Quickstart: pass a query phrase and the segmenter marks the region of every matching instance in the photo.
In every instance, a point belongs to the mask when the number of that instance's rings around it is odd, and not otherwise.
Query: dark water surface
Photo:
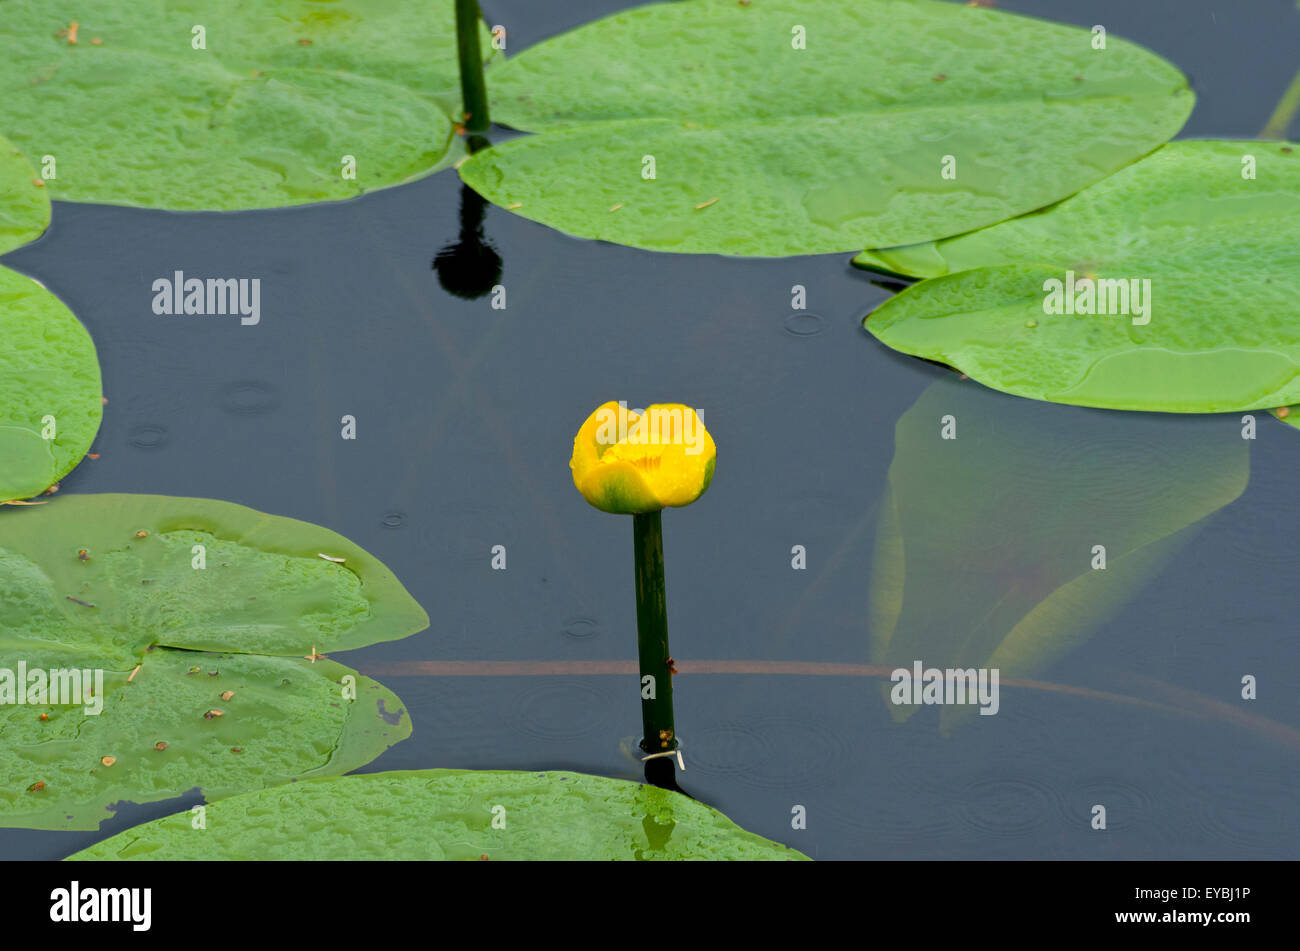
[[[433,618],[428,632],[336,657],[391,686],[406,702],[415,733],[366,768],[567,769],[637,779],[641,767],[619,749],[641,727],[635,675],[591,673],[582,664],[636,659],[630,520],[597,513],[574,491],[567,464],[576,428],[605,399],[699,406],[720,450],[715,480],[703,501],[664,516],[669,612],[686,789],[748,828],[822,858],[1300,858],[1295,790],[1300,774],[1300,647],[1297,643],[1300,435],[1260,412],[1244,494],[1209,518],[1136,595],[1025,686],[1003,686],[998,716],[972,718],[942,737],[935,709],[894,724],[869,665],[868,596],[878,515],[900,418],[933,383],[960,388],[947,370],[890,352],[861,329],[861,316],[889,295],[842,254],[779,260],[663,255],[573,239],[491,207],[483,228],[502,258],[507,309],[445,293],[429,263],[457,235],[460,186],[453,170],[343,204],[263,212],[187,214],[56,203],[51,232],[3,262],[44,282],[86,323],[98,346],[108,401],[96,453],[62,482],[63,493],[141,492],[223,499],[325,525],[364,546],[393,569]],[[1183,136],[1254,137],[1300,64],[1300,13],[1293,0],[1042,2],[998,4],[1134,39],[1169,57],[1192,77],[1200,100]],[[1044,405],[1058,437],[1042,441],[1038,462],[1103,486],[1156,423],[1190,442],[1242,453],[1238,417],[1140,416]],[[233,318],[159,318],[150,311],[152,281],[172,274],[261,277],[261,324],[246,328]],[[629,3],[484,0],[488,22],[508,25],[512,51]],[[0,856],[57,859],[108,835],[198,801],[196,795],[125,810],[95,834],[0,830]],[[1018,532],[990,519],[984,545],[955,557],[1014,562]],[[957,468],[931,476],[938,499],[965,479]],[[807,287],[808,315],[790,310],[791,285]],[[1239,699],[1243,675],[1259,677],[1259,699]],[[1089,828],[1092,805],[1106,805],[1109,829]],[[339,439],[343,414],[357,417],[357,441]],[[490,570],[490,549],[506,545],[508,570]],[[791,546],[806,546],[808,570],[791,570]],[[790,828],[794,806],[807,808],[807,830]],[[1024,403],[968,384],[984,400]],[[1051,493],[1026,500],[1029,522]],[[1117,500],[1142,489],[1113,479]],[[944,577],[922,580],[942,599]]]

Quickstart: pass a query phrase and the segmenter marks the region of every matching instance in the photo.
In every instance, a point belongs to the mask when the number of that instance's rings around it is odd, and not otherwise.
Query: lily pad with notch
[[[95,829],[118,801],[154,802],[198,788],[213,799],[305,776],[336,775],[361,766],[410,733],[410,721],[397,697],[380,685],[325,657],[325,653],[407,636],[427,626],[428,617],[380,561],[327,529],[221,502],[156,496],[92,495],[59,498],[46,505],[0,513],[0,652],[8,669],[0,678],[0,825],[47,829]]]
[[[1177,141],[1049,209],[940,242],[862,253],[855,262],[873,269],[927,278],[884,303],[865,319],[865,328],[894,350],[951,365],[990,387],[1033,399],[1115,409],[1192,413],[1272,409],[1300,402],[1300,145],[1261,141]],[[1075,287],[1073,313],[1047,313],[1058,284],[1067,300]]]
[[[492,66],[487,77],[494,120],[538,135],[513,139],[477,153],[459,167],[463,180],[497,205],[570,234],[660,251],[770,256],[839,252],[923,241],[971,230],[1060,200],[1147,153],[1179,131],[1195,99],[1179,69],[1146,49],[1112,36],[1100,50],[1086,30],[993,10],[942,2],[881,0],[686,0],[634,8],[552,38]]]
[[[58,172],[47,184],[55,199],[183,210],[264,208],[346,198],[413,179],[440,168],[457,152],[453,116],[460,110],[453,4],[418,0],[339,0],[326,4],[304,0],[225,0],[80,0],[73,4],[34,0],[5,0],[0,26],[0,91],[17,145],[32,155],[52,155]]]

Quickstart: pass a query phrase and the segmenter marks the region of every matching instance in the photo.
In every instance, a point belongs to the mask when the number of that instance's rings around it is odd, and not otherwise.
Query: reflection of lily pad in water
[[[26,157],[8,140],[0,135],[0,254],[35,240],[46,230],[50,220],[50,203],[47,188]]]
[[[804,860],[803,854],[739,828],[722,814],[681,794],[631,782],[567,772],[540,773],[433,769],[369,774],[297,783],[235,797],[208,806],[206,830],[195,831],[186,812],[132,828],[73,855],[72,859],[208,860],[212,859],[403,860],[679,860],[683,859]]]
[[[1194,102],[1184,76],[1171,64],[1143,48],[1110,36],[1105,51],[1094,50],[1087,30],[960,4],[879,0],[697,0],[644,6],[610,16],[540,43],[488,71],[493,119],[536,134],[480,151],[459,169],[465,182],[502,207],[571,234],[670,252],[772,256],[846,251],[926,240],[969,230],[1055,202],[1134,160],[1178,132]]]
[[[0,655],[10,675],[0,674],[0,698],[22,686],[19,671],[90,671],[63,696],[23,694],[28,702],[19,704],[15,693],[0,705],[0,826],[94,829],[118,800],[152,802],[200,787],[209,797],[225,796],[304,775],[336,775],[365,764],[411,731],[399,700],[385,688],[317,654],[406,636],[426,626],[427,617],[382,563],[329,530],[225,503],[151,496],[104,495],[60,497],[47,505],[0,513]],[[85,696],[95,671],[102,671],[102,689]]]
[[[100,369],[94,345],[84,327],[59,299],[27,276],[0,267],[0,502],[37,496],[73,469],[88,452],[101,421],[102,407]]]
[[[43,0],[5,0],[0,26],[0,93],[16,144],[31,156],[53,155],[58,176],[47,183],[54,198],[178,209],[260,208],[346,198],[422,175],[438,167],[454,138],[450,116],[460,110],[453,5],[423,0],[340,0],[326,4],[304,0],[167,0],[84,0],[68,7]],[[345,155],[355,158],[355,178],[347,177]]]
[[[1066,408],[1005,397],[971,382],[950,378],[935,382],[898,421],[895,450],[878,530],[870,589],[871,656],[874,663],[911,669],[917,659],[927,668],[998,668],[1001,677],[1026,677],[1048,667],[1124,606],[1198,530],[1201,521],[1239,496],[1247,484],[1250,458],[1237,426],[1210,419],[1167,418]],[[940,725],[947,730],[974,707],[943,706]],[[957,439],[941,439],[943,419],[951,415]],[[1098,545],[1105,547],[1105,569],[1093,570]],[[906,718],[917,708],[889,704],[897,717]]]
[[[988,386],[1029,398],[1107,408],[1175,412],[1227,412],[1276,407],[1300,401],[1300,145],[1256,141],[1178,141],[1168,145],[1050,209],[935,243],[863,253],[854,260],[864,266],[930,278],[880,305],[866,320],[866,329],[895,350],[952,365]]]

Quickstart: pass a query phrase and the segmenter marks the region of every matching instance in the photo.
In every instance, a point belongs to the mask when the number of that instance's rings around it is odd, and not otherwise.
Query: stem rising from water
[[[464,120],[463,125],[468,133],[485,133],[491,125],[479,38],[480,11],[477,0],[457,0],[455,6],[459,63],[462,91]]]
[[[643,729],[642,749],[647,755],[677,749],[673,711],[672,684],[666,615],[666,598],[662,539],[661,512],[633,515],[639,665],[641,678]],[[646,777],[652,784],[676,789],[674,762],[671,757],[646,760]]]

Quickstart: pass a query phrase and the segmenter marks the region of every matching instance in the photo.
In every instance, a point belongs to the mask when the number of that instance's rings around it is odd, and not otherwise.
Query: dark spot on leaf
[[[385,699],[381,697],[378,701],[378,713],[385,723],[392,725],[399,724],[405,711],[402,709],[394,713],[390,713],[386,710]]]

